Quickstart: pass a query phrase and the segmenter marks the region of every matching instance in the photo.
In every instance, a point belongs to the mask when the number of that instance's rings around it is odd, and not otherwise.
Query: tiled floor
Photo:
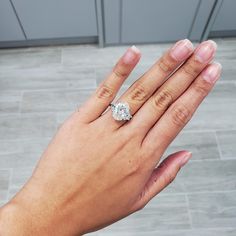
[[[236,39],[217,39],[218,47],[217,60],[223,64],[223,76],[215,88],[199,109],[193,119],[168,149],[167,153],[183,149],[193,150],[193,158],[190,162],[181,172],[174,183],[157,197],[143,210],[103,230],[97,232],[92,235],[117,235],[128,236],[135,235],[182,236],[188,235],[195,236],[231,236],[236,235]],[[55,131],[69,113],[85,100],[99,82],[103,79],[117,59],[124,51],[126,47],[112,47],[101,49],[93,45],[84,45],[82,46],[71,46],[0,50],[0,204],[4,203],[20,188],[30,175],[40,155]],[[140,45],[143,56],[139,65],[126,83],[122,90],[126,88],[154,62],[169,45],[163,44],[161,45]]]

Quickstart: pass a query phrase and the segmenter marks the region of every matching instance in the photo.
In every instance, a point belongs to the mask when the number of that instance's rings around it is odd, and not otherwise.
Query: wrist
[[[21,209],[19,205],[12,202],[9,202],[1,208],[0,209],[0,235],[3,236],[11,236],[20,235],[24,236],[33,235],[32,228],[32,224],[31,219],[25,211]]]
[[[51,207],[47,207],[40,201],[31,201],[29,195],[24,193],[17,195],[9,202],[0,209],[0,236],[38,236],[45,235],[43,236],[60,235],[65,236],[78,235],[83,235],[78,229],[79,220],[75,222],[77,227],[73,223],[73,217],[69,218],[63,214],[63,206],[60,211],[60,209],[58,209],[52,213],[51,211]],[[25,196],[29,196],[26,200]]]

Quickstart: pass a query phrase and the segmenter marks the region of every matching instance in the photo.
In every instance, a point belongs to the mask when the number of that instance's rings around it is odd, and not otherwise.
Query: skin
[[[137,49],[131,48],[121,57],[108,76],[86,102],[64,122],[45,151],[35,169],[32,176],[25,185],[0,211],[0,235],[14,236],[41,235],[80,235],[100,229],[142,209],[149,201],[173,181],[181,167],[187,163],[191,156],[191,152],[183,151],[172,154],[159,164],[161,158],[167,147],[188,122],[197,108],[213,87],[221,72],[221,65],[212,62],[216,49],[215,43],[211,41],[202,42],[195,50],[188,40],[182,40],[164,53],[162,57],[121,96],[118,100],[129,103],[133,118],[129,121],[117,121],[112,118],[111,109],[106,109],[114,99],[120,87],[139,61],[141,54]]]

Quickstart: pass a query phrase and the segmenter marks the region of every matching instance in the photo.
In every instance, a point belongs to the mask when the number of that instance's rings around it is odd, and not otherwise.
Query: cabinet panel
[[[195,0],[180,0],[176,1],[170,0],[124,0],[122,3],[122,24],[121,22],[122,35],[121,36],[122,42],[155,42],[172,41],[187,37],[189,36],[194,19],[194,17],[198,7],[199,1]]]
[[[23,40],[25,39],[24,35],[21,29],[16,16],[12,7],[9,0],[1,0],[0,3],[0,41],[6,41]]]
[[[105,38],[105,42],[109,42],[111,44],[118,44],[120,40],[120,19],[121,11],[120,6],[120,1],[116,0],[104,0],[104,20]]]
[[[74,37],[93,36],[97,36],[97,27],[95,5],[95,0],[27,0],[13,0],[14,5],[24,28],[24,30],[28,39],[38,39],[57,38]]]
[[[192,40],[201,40],[202,37],[207,24],[213,8],[216,1],[217,0],[210,0],[206,1],[201,1],[195,18],[194,23],[192,27],[190,36],[188,37]]]
[[[236,30],[236,1],[234,0],[224,0],[218,13],[212,28],[212,31],[223,31]]]

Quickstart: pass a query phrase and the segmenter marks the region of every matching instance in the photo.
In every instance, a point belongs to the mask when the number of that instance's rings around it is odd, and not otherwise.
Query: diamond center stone
[[[112,113],[112,115],[114,119],[119,121],[124,120],[130,120],[132,117],[130,113],[129,105],[127,103],[123,103],[119,102],[121,103],[113,104],[111,105]]]

